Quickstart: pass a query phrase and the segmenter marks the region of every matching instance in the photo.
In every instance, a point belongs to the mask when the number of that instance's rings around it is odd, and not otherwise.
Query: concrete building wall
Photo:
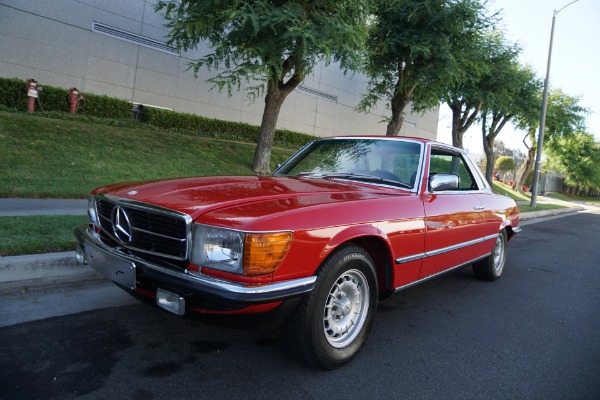
[[[41,84],[77,88],[82,91],[122,98],[134,102],[215,118],[260,125],[264,103],[260,98],[253,103],[247,99],[245,88],[229,97],[225,91],[220,93],[205,82],[213,73],[201,68],[197,80],[187,67],[190,60],[196,59],[211,51],[205,44],[192,51],[182,54],[165,46],[167,30],[163,26],[164,20],[154,10],[154,0],[0,0],[0,77],[27,79],[34,78]],[[358,113],[354,110],[367,86],[365,76],[358,74],[344,74],[337,65],[321,65],[316,66],[313,74],[307,77],[301,87],[289,95],[282,108],[277,127],[323,136],[373,134],[385,134],[384,114],[390,115],[382,106],[368,114]],[[437,134],[438,109],[421,115],[408,113],[401,135],[435,138]],[[135,36],[113,37],[101,32],[104,26],[121,36],[131,34]],[[138,44],[138,40],[153,41],[150,46]],[[163,50],[157,49],[156,44],[163,45]]]

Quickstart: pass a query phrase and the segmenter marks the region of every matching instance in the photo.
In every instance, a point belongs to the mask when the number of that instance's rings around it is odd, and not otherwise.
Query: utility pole
[[[551,29],[549,49],[547,65],[546,78],[544,82],[544,86],[542,102],[542,107],[538,139],[536,159],[534,170],[533,184],[532,186],[531,207],[536,207],[537,195],[539,188],[539,182],[541,170],[545,123],[547,107],[547,96],[549,84],[551,61],[553,42],[555,23],[557,14],[564,9],[579,0],[575,0],[557,10],[554,10]]]

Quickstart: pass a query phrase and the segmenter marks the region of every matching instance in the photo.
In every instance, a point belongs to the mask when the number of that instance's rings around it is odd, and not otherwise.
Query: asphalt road
[[[356,399],[378,398],[413,399],[599,399],[600,392],[600,215],[587,213],[529,225],[509,246],[509,259],[502,278],[494,283],[476,281],[466,268],[398,294],[380,304],[374,327],[366,344],[354,361],[339,370],[326,372],[310,369],[288,358],[280,345],[276,329],[238,329],[182,319],[141,304],[105,309],[0,328],[0,399],[90,398],[157,399],[193,398]]]

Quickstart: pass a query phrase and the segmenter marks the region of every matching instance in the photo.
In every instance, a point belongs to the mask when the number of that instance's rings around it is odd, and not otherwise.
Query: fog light
[[[168,311],[177,315],[182,316],[185,314],[185,299],[177,294],[158,288],[156,294],[156,302],[158,306]]]
[[[77,263],[84,265],[85,265],[85,251],[82,245],[80,244],[79,244],[76,249],[76,259]]]

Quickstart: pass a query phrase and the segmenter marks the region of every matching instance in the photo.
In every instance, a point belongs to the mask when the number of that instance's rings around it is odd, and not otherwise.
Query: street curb
[[[99,283],[107,279],[88,266],[82,266],[76,263],[75,252],[62,252],[54,253],[0,257],[0,294],[15,293],[22,293],[30,289],[39,289],[87,283]],[[573,207],[521,213],[519,219],[523,221],[532,219],[582,211],[585,207]]]
[[[86,283],[106,279],[89,267],[78,265],[75,258],[75,252],[62,252],[54,253],[0,257],[0,294],[13,293],[22,293],[30,289],[36,289]]]
[[[520,213],[520,220],[523,221],[532,219],[545,217],[578,212],[586,209],[583,207],[571,207],[567,208],[560,208],[548,210],[536,211]]]

